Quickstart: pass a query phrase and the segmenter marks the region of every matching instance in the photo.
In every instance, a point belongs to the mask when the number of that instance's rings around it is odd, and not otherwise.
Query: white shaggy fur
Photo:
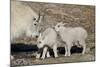
[[[44,47],[42,57],[40,58],[44,59],[45,57],[46,52],[49,57],[51,56],[49,56],[49,52],[47,52],[47,50],[48,48],[43,46],[46,45],[52,48],[53,48],[55,58],[56,57],[58,57],[57,50],[57,35],[56,31],[52,28],[47,28],[43,33],[42,35],[41,33],[38,39],[38,45],[37,43],[38,48],[43,48]],[[39,56],[38,54],[36,58],[39,58],[40,57],[40,53]]]
[[[65,42],[66,42],[65,48],[66,52],[65,51],[65,56],[70,56],[70,50],[73,45],[73,42],[78,44],[75,45],[79,45],[79,44],[83,47],[83,51],[82,54],[84,54],[86,49],[86,45],[85,40],[87,37],[87,33],[85,29],[81,27],[73,27],[75,28],[69,27],[64,27],[65,24],[61,22],[62,23],[58,23],[55,27],[55,30],[58,32],[61,37],[61,39]],[[80,44],[77,43],[78,41],[79,43]]]
[[[39,34],[36,29],[37,29],[37,25],[33,25],[38,23],[37,22],[36,20],[38,19],[39,15],[34,11],[26,4],[22,2],[16,1],[11,1],[11,5],[12,3],[11,8],[11,41],[17,38],[22,37],[25,35],[26,36],[31,37],[29,36],[33,37],[34,37],[34,36]]]

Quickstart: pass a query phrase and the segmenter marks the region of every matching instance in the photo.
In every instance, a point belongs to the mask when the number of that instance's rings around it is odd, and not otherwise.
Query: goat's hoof
[[[72,56],[70,54],[66,56]]]
[[[52,57],[49,55],[47,55],[47,58]]]
[[[64,57],[65,55],[65,57],[69,55],[65,54]]]
[[[37,55],[36,58],[37,59],[39,59],[41,57]]]
[[[41,57],[42,60],[46,58],[42,57]]]
[[[47,55],[47,58],[51,57],[48,53]]]
[[[58,56],[55,56],[56,59]]]
[[[40,58],[40,54],[37,53],[36,56],[37,60],[38,59]]]
[[[67,54],[63,56],[67,57],[65,56],[72,56],[69,54]]]
[[[82,53],[83,56],[85,53]]]

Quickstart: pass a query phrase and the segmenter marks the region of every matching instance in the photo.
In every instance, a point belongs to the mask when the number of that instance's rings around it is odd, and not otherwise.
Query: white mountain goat
[[[56,24],[55,29],[59,34],[60,35],[62,40],[66,43],[65,48],[66,52],[65,50],[65,56],[70,56],[71,52],[70,54],[70,50],[73,45],[73,43],[77,43],[75,44],[78,45],[82,46],[83,48],[82,54],[84,54],[86,49],[86,45],[85,40],[87,37],[87,32],[84,28],[80,27],[72,27],[74,28],[70,27],[65,27],[63,26],[67,23],[61,23],[63,22]],[[80,44],[78,44],[78,43],[79,43]]]
[[[12,3],[11,8],[11,41],[12,41],[17,38],[20,38],[24,36],[29,37],[34,37],[38,38],[37,34],[38,36],[39,34],[37,28],[38,27],[38,23],[41,22],[42,16],[40,16],[40,13],[38,14],[33,10],[26,4],[22,2],[18,1],[11,1],[11,5]]]
[[[49,51],[46,50],[48,49],[49,46],[51,48],[53,49],[53,52],[54,52],[54,57],[58,57],[58,54],[57,54],[57,34],[56,31],[53,28],[48,28],[42,34],[41,33],[39,37],[37,42],[39,43],[37,44],[38,48],[43,48],[43,53],[41,58],[43,59],[45,58],[45,56],[47,54],[47,56],[49,55]],[[36,58],[40,58],[40,54],[37,54]],[[47,46],[45,47],[45,46]],[[43,47],[44,47],[44,48]]]

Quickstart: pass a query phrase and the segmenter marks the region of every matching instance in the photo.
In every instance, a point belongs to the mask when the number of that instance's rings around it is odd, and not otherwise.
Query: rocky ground
[[[87,42],[87,48],[86,53],[87,54],[83,55],[80,53],[75,53],[73,54],[69,57],[65,57],[64,54],[59,54],[59,57],[57,58],[52,57],[44,59],[45,60],[39,59],[37,59],[35,58],[36,52],[32,51],[33,52],[18,52],[16,53],[15,51],[14,55],[13,53],[14,59],[11,59],[11,65],[12,67],[15,66],[27,65],[31,65],[46,64],[50,64],[65,63],[71,63],[82,62],[86,62],[95,61],[95,52],[94,39],[93,41],[94,37],[95,36],[91,35],[88,37],[92,39],[88,39]]]
[[[48,64],[52,64],[65,63],[70,63],[83,62],[88,62],[96,60],[95,59],[93,55],[91,54],[87,54],[83,55],[79,54],[73,54],[73,55],[69,57],[64,57],[62,54],[60,57],[56,58],[50,57],[52,58],[47,58],[43,60],[39,59],[35,59],[35,57],[28,57],[30,56],[27,57],[17,58],[12,61],[10,62],[12,62],[12,66],[23,66],[27,65],[25,66],[35,65],[39,65]]]
[[[95,6],[78,5],[64,4],[60,4],[48,3],[44,3],[28,2],[29,3],[24,2],[23,3],[28,5],[29,6],[38,13],[39,11],[43,14],[45,14],[43,21],[41,24],[41,28],[42,26],[44,30],[45,29],[48,27],[51,27],[55,25],[57,23],[61,21],[66,22],[64,23],[69,23],[65,26],[67,27],[72,26],[70,27],[75,27],[79,26],[83,27],[87,30],[88,34],[88,37],[86,41],[87,47],[86,53],[85,55],[81,55],[81,53],[77,53],[73,54],[69,57],[64,57],[64,55],[63,54],[59,54],[59,57],[58,58],[54,58],[52,57],[44,59],[45,60],[37,59],[35,57],[35,52],[27,52],[29,53],[25,52],[17,53],[13,54],[14,58],[15,59],[11,59],[11,65],[12,67],[23,65],[32,65],[45,64],[49,64],[64,63],[76,62],[93,61],[95,60]]]

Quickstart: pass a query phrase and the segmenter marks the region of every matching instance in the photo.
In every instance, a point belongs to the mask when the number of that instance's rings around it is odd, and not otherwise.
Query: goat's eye
[[[60,27],[60,25],[57,26]]]
[[[35,26],[37,25],[35,24],[34,24]]]
[[[33,18],[33,20],[36,20],[36,18]]]
[[[41,43],[41,41],[38,42]]]

